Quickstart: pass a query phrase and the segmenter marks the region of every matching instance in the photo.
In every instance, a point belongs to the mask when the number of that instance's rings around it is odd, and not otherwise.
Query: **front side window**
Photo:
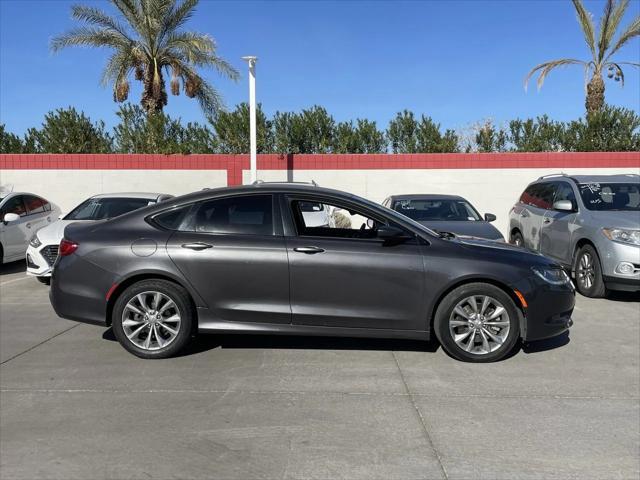
[[[272,195],[248,195],[208,200],[198,204],[191,215],[190,224],[186,229],[197,232],[228,234],[273,235],[273,202]]]
[[[587,209],[597,211],[640,211],[640,183],[585,183],[579,185],[579,189],[580,195],[584,204]]]
[[[116,217],[149,205],[155,202],[148,199],[138,198],[90,198],[73,209],[68,215],[63,218],[66,220],[101,220]]]
[[[479,214],[467,201],[459,199],[408,199],[406,200],[399,200],[394,203],[394,210],[418,222],[423,221],[481,221],[482,219]]]
[[[371,239],[377,237],[377,221],[366,214],[349,207],[321,202],[313,202],[298,200],[293,200],[291,204],[299,236],[313,236],[347,238],[360,238]],[[309,205],[317,206],[310,211]]]
[[[571,201],[574,210],[577,206],[575,194],[573,188],[568,183],[564,182],[559,182],[558,184],[554,202],[566,200]]]
[[[12,213],[16,214],[20,216],[25,216],[27,213],[22,194],[8,199],[5,204],[2,208],[2,216],[8,213]]]

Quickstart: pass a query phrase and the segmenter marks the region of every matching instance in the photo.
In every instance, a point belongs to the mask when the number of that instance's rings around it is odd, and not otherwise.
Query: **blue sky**
[[[487,117],[499,123],[512,118],[548,114],[559,121],[580,117],[584,109],[583,71],[578,66],[552,72],[540,93],[533,85],[526,94],[522,81],[529,68],[540,62],[561,57],[587,58],[588,52],[569,0],[363,1],[223,1],[203,0],[188,28],[211,34],[218,41],[219,53],[243,73],[238,84],[208,73],[230,107],[248,98],[246,67],[240,56],[251,54],[258,55],[257,96],[266,112],[299,110],[319,103],[339,120],[361,117],[376,120],[382,129],[397,112],[405,108],[432,116],[446,128],[460,128]],[[70,16],[71,3],[94,4],[114,13],[107,1],[27,0],[0,0],[0,120],[12,131],[21,134],[31,126],[38,126],[47,111],[72,104],[95,120],[102,119],[110,126],[117,122],[111,90],[99,86],[100,73],[108,52],[92,49],[69,49],[53,56],[48,49],[49,38],[75,25]],[[628,67],[624,90],[612,81],[607,83],[607,102],[640,111],[640,79],[638,69]],[[166,113],[184,120],[204,121],[196,101],[170,96]],[[618,60],[640,61],[640,41],[636,39],[619,53]],[[623,25],[640,12],[640,0],[632,0]],[[599,18],[604,0],[586,1],[587,8]],[[129,99],[139,101],[139,88],[134,87]]]

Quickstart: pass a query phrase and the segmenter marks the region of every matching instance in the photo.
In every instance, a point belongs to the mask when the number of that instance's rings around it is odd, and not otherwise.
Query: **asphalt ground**
[[[2,266],[0,273],[0,479],[171,479],[175,478],[258,479],[639,479],[640,470],[640,298],[622,294],[602,301],[578,297],[570,334],[552,340],[525,345],[517,354],[497,364],[475,365],[453,361],[435,344],[425,342],[265,336],[201,336],[182,357],[146,362],[123,351],[109,330],[57,318],[48,301],[48,287],[25,275],[23,262]]]

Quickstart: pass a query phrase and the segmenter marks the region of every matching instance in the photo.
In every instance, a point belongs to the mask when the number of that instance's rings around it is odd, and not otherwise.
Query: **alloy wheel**
[[[476,295],[468,297],[457,303],[452,312],[449,319],[449,330],[452,338],[461,349],[471,354],[482,355],[497,351],[505,342],[509,334],[510,324],[509,314],[505,308],[499,301],[492,297],[484,295]]]
[[[586,251],[580,258],[578,265],[577,272],[578,281],[584,290],[589,290],[593,286],[595,279],[595,269],[594,260],[591,254]]]
[[[156,291],[147,291],[138,294],[131,298],[125,306],[122,315],[122,327],[127,338],[137,347],[146,350],[158,350],[168,346],[174,341],[180,331],[181,319],[180,312],[175,302],[166,294]]]

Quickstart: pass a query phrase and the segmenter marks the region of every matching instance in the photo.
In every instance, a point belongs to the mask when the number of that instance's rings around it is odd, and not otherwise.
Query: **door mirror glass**
[[[490,213],[486,213],[484,216],[485,221],[488,222],[493,222],[497,219],[496,215]]]
[[[4,215],[3,221],[5,224],[19,220],[20,216],[18,214],[14,213],[8,213]]]
[[[553,205],[553,209],[557,211],[572,212],[573,210],[573,205],[571,201],[569,200],[558,200],[560,201],[556,201]]]

